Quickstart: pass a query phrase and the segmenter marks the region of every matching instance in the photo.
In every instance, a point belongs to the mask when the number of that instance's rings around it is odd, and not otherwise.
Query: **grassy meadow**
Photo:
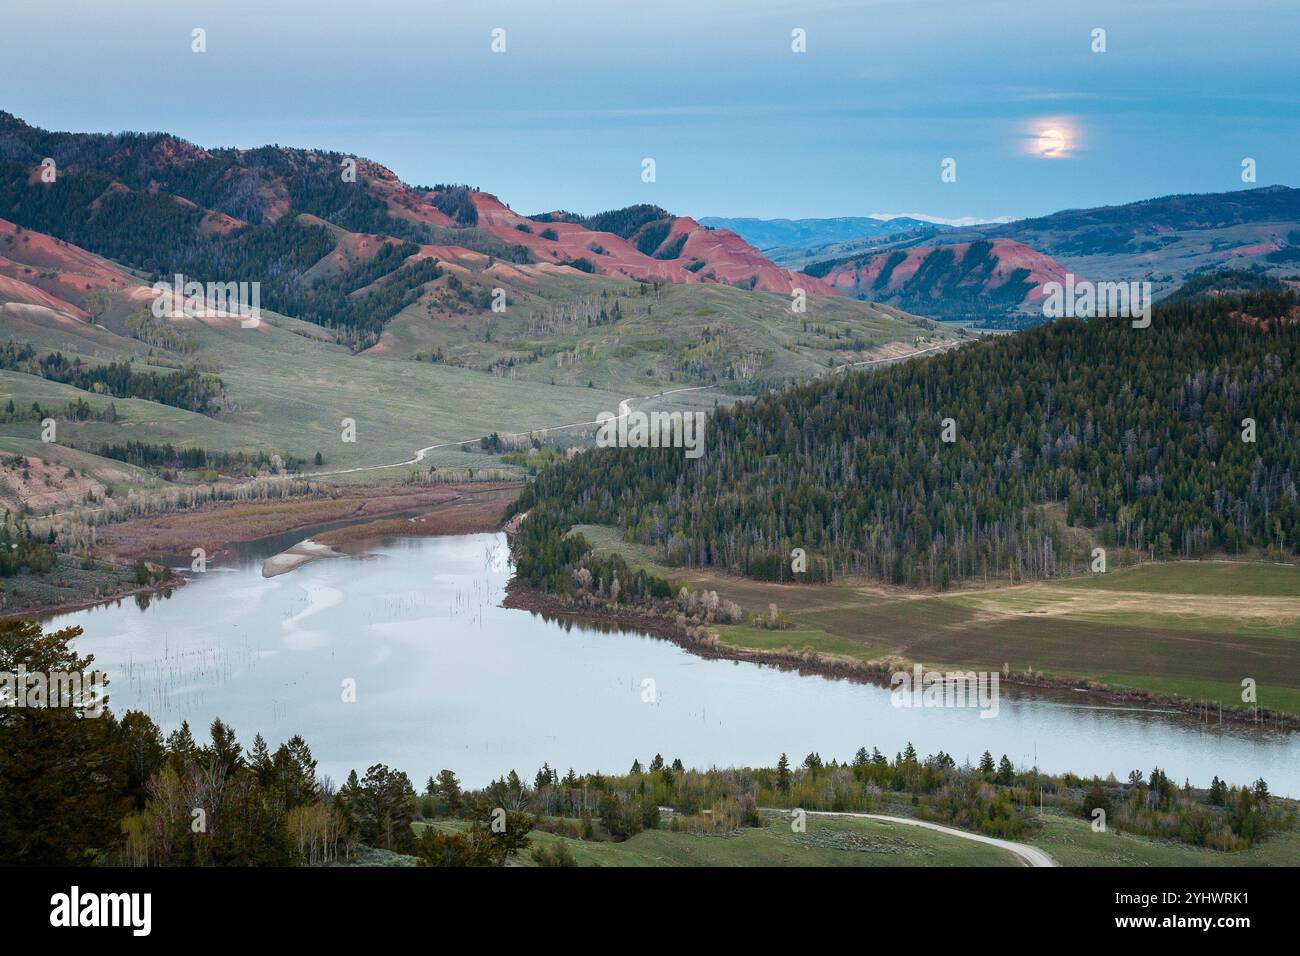
[[[763,827],[707,834],[671,830],[666,821],[658,829],[645,830],[622,842],[566,838],[537,828],[529,833],[532,848],[545,848],[564,841],[578,866],[666,867],[671,866],[829,866],[833,867],[912,866],[1023,866],[1022,860],[1006,850],[927,829],[900,823],[848,817],[807,816],[805,833],[795,833],[784,816],[765,812]],[[1200,867],[1295,866],[1300,859],[1300,831],[1282,832],[1247,850],[1229,853],[1112,830],[1096,833],[1088,820],[1049,809],[1040,817],[1041,829],[1025,842],[1047,852],[1059,865],[1069,867]],[[441,820],[415,824],[417,834],[425,826],[462,830],[469,826],[464,820]],[[526,851],[514,861],[520,866],[537,866]]]
[[[507,310],[499,314],[472,305],[461,314],[433,308],[431,296],[418,299],[390,322],[378,346],[354,355],[318,326],[265,312],[259,328],[244,329],[231,319],[173,319],[166,348],[147,345],[132,328],[127,300],[116,301],[93,323],[57,317],[46,309],[7,309],[4,313],[7,338],[92,363],[131,359],[139,371],[169,372],[189,365],[222,377],[228,406],[219,416],[199,414],[148,401],[110,398],[29,375],[0,371],[0,406],[11,400],[21,413],[36,403],[57,414],[70,402],[83,398],[97,414],[113,403],[118,421],[59,422],[58,443],[92,452],[102,444],[135,441],[220,452],[265,452],[307,460],[306,470],[342,483],[400,482],[413,471],[486,469],[523,474],[476,446],[489,433],[518,434],[546,428],[545,439],[561,445],[587,442],[594,430],[584,424],[632,397],[640,409],[705,410],[734,401],[737,382],[781,382],[823,373],[834,365],[892,356],[952,338],[929,323],[884,307],[830,296],[811,299],[806,314],[792,313],[789,297],[714,285],[644,287],[629,281],[567,275],[498,278],[488,269],[465,277],[465,289],[501,283],[508,289]],[[0,424],[0,441],[39,439],[39,422],[24,420]],[[417,449],[435,445],[420,465],[374,468],[411,459]],[[601,307],[611,316],[617,302],[620,319],[588,324]],[[355,420],[355,442],[342,441],[343,419]],[[134,474],[132,487],[156,486],[156,477]]]
[[[1153,840],[1137,835],[1118,831],[1094,832],[1088,820],[1055,812],[1046,812],[1042,818],[1042,830],[1029,842],[1049,853],[1061,866],[1150,867],[1195,867],[1296,866],[1300,861],[1300,831],[1274,833],[1265,841],[1248,849],[1229,853],[1169,841]]]
[[[493,369],[512,378],[546,384],[597,387],[631,395],[690,385],[724,385],[746,379],[778,383],[808,378],[836,365],[876,358],[889,347],[910,349],[961,335],[886,306],[837,297],[809,298],[806,313],[793,313],[789,295],[748,291],[716,284],[644,286],[634,282],[596,276],[548,275],[545,281],[521,281],[479,273],[470,281],[507,290],[505,312],[473,312],[462,315],[430,314],[427,302],[415,302],[389,322],[375,353],[400,356],[441,354],[442,360],[481,370]]]
[[[625,841],[588,841],[558,836],[542,830],[532,830],[529,835],[533,847],[543,848],[564,841],[579,866],[667,867],[676,866],[837,866],[1019,866],[1022,861],[1006,850],[923,828],[866,819],[807,816],[805,833],[794,833],[788,821],[774,814],[765,815],[764,826],[716,834],[699,834],[673,831],[665,824],[658,829],[641,831]],[[463,821],[438,821],[428,825],[460,829],[468,827]],[[536,866],[527,851],[516,860],[523,866]]]

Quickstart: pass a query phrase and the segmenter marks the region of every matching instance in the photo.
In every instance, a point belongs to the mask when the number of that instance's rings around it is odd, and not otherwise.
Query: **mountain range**
[[[0,117],[0,343],[8,342],[0,366],[0,448],[93,475],[104,486],[157,487],[158,474],[122,468],[122,462],[186,473],[245,473],[277,456],[295,470],[357,474],[357,480],[406,477],[413,450],[425,449],[421,469],[501,469],[500,453],[545,440],[563,448],[582,437],[569,430],[630,399],[710,408],[743,395],[857,363],[884,362],[959,341],[962,334],[893,308],[844,296],[827,282],[780,267],[734,233],[646,204],[590,215],[559,211],[522,215],[485,190],[463,185],[411,186],[374,161],[326,151],[292,148],[208,149],[163,133],[49,133],[6,114]],[[156,286],[187,282],[258,285],[261,319],[253,328],[225,308],[177,314],[174,297]],[[40,441],[40,422],[58,419],[58,446]],[[339,442],[339,421],[358,421],[358,442]],[[794,289],[806,292],[805,311],[794,309]]]
[[[489,192],[460,184],[410,185],[376,162],[335,152],[274,146],[255,149],[203,148],[166,133],[95,134],[48,132],[0,112],[0,217],[154,277],[177,273],[220,281],[261,281],[264,306],[320,325],[355,349],[450,345],[437,331],[394,320],[422,313],[427,326],[485,309],[498,287],[525,303],[586,275],[658,285],[709,285],[788,295],[797,288],[811,295],[880,302],[920,315],[984,326],[1015,327],[1041,320],[1042,285],[1070,274],[1095,281],[1150,281],[1157,299],[1191,279],[1231,266],[1287,279],[1300,259],[1300,191],[1280,186],[1205,195],[1182,195],[1014,221],[952,227],[908,217],[777,220],[690,218],[648,203],[587,215],[562,210],[523,215]],[[52,289],[18,291],[10,269],[7,299],[28,301],[55,294]]]
[[[776,263],[822,278],[845,295],[887,302],[917,314],[989,325],[1021,325],[1041,320],[1042,281],[1059,281],[1066,272],[1093,281],[1149,281],[1156,299],[1164,297],[1190,280],[1228,268],[1252,270],[1277,279],[1295,278],[1300,260],[1300,190],[1277,185],[1223,193],[1169,196],[1121,205],[1062,211],[1043,217],[959,227],[940,227],[914,220],[829,219],[797,221],[806,243],[763,247]],[[779,227],[789,221],[731,220],[737,232],[761,247],[769,237],[787,235]],[[899,232],[891,233],[879,227],[899,222]],[[861,234],[847,235],[861,222]]]
[[[948,227],[925,220],[903,217],[880,218],[873,217],[856,217],[781,219],[702,217],[699,222],[705,226],[730,230],[763,251],[786,250],[796,247],[820,248],[839,243],[918,232],[932,233]]]
[[[267,306],[327,326],[359,348],[376,344],[387,319],[421,295],[436,262],[440,271],[460,268],[462,280],[487,269],[477,291],[494,288],[499,280],[531,285],[555,276],[589,274],[650,283],[717,284],[755,291],[836,295],[827,284],[779,267],[731,231],[711,228],[647,204],[585,217],[561,212],[522,216],[492,194],[464,185],[409,186],[376,162],[331,152],[270,146],[257,149],[206,149],[164,133],[91,134],[47,132],[0,112],[0,217],[155,275],[177,272],[220,281],[259,279]],[[356,296],[361,289],[386,296],[381,303]],[[456,311],[456,302],[436,303],[434,311]]]

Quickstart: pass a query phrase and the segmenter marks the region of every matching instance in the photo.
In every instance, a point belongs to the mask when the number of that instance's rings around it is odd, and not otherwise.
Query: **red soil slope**
[[[887,298],[903,291],[915,277],[928,258],[939,249],[950,250],[954,256],[954,265],[960,266],[973,243],[946,245],[923,245],[901,250],[905,257],[895,265],[884,284],[878,288],[875,283],[895,255],[894,249],[836,263],[824,278],[827,283],[840,291],[850,295],[865,294],[869,297]],[[1016,269],[1029,270],[1023,281],[1033,284],[1034,288],[1024,299],[1024,305],[1035,305],[1044,298],[1043,284],[1050,281],[1064,282],[1067,269],[1053,259],[1015,241],[995,238],[991,243],[990,256],[996,259],[996,265],[981,280],[984,291],[994,291],[1006,283]],[[973,287],[977,281],[972,280],[962,285]]]
[[[88,316],[84,308],[88,298],[95,293],[116,294],[139,287],[143,283],[120,267],[81,248],[45,234],[24,229],[20,231],[13,223],[0,218],[0,300],[46,306],[82,318]]]
[[[597,274],[674,283],[716,282],[784,293],[798,286],[810,294],[839,294],[828,283],[778,267],[732,231],[707,229],[689,217],[675,217],[661,248],[672,245],[679,235],[686,233],[685,244],[674,259],[662,259],[642,253],[632,242],[611,233],[590,230],[581,224],[565,222],[538,223],[516,213],[491,194],[482,192],[472,194],[479,227],[508,243],[525,246],[538,262],[567,263],[586,259]],[[555,239],[543,238],[542,233],[548,230],[556,235]],[[694,270],[687,267],[701,261],[705,264]],[[522,225],[532,231],[528,232],[517,228]]]

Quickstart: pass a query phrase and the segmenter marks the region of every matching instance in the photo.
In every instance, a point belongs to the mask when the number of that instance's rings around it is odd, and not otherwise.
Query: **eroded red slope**
[[[504,242],[525,246],[536,261],[560,264],[586,261],[598,274],[638,280],[655,280],[674,283],[714,282],[786,294],[798,286],[810,294],[839,294],[828,283],[778,267],[732,231],[708,229],[689,217],[674,217],[666,237],[657,248],[676,252],[672,259],[643,254],[633,242],[609,232],[599,232],[574,222],[535,222],[516,213],[490,193],[479,192],[471,194],[479,226]],[[678,249],[679,236],[687,237]]]
[[[824,277],[827,283],[843,293],[851,295],[863,294],[870,298],[889,298],[905,292],[938,295],[944,273],[961,274],[974,243],[922,245],[900,250],[890,250],[836,262]],[[1023,300],[1024,305],[1038,304],[1044,297],[1043,285],[1048,282],[1064,282],[1067,271],[1060,263],[1018,242],[1004,239],[988,240],[990,259],[994,260],[992,268],[973,268],[956,283],[958,289],[994,293],[1015,277],[1016,270],[1025,270],[1019,280],[1032,286]],[[931,259],[936,253],[953,256],[952,266],[944,270],[936,269]],[[926,282],[927,264],[936,281],[931,284]],[[918,274],[925,288],[917,288]]]

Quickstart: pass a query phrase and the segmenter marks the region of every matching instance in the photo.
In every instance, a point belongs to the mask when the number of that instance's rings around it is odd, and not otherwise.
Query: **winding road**
[[[993,846],[1008,851],[1019,858],[1027,865],[1033,867],[1055,867],[1060,866],[1049,854],[1042,850],[1026,844],[994,838],[931,822],[908,818],[877,814],[845,812],[815,811],[803,811],[810,816],[860,818],[921,827],[965,839]],[[789,814],[788,810],[777,810],[772,811],[781,814]]]
[[[311,480],[322,478],[402,467],[421,463],[429,452],[442,448],[456,447],[480,440],[482,435],[462,440],[437,443],[417,449],[412,457],[401,461],[320,472],[283,474],[270,477],[286,480],[305,478]],[[900,362],[928,353],[943,350],[962,343],[958,340],[942,343],[902,355],[839,365],[820,374],[833,374],[853,368],[861,368]],[[680,393],[719,388],[713,385],[680,388],[642,396],[636,396],[619,401],[617,421],[631,413],[631,403]],[[599,425],[602,421],[596,420],[541,427],[515,433],[501,433],[502,437],[520,437],[577,427]],[[53,518],[76,514],[96,513],[105,509],[95,508],[56,512],[38,517]]]
[[[385,464],[364,466],[341,470],[325,472],[319,472],[292,477],[316,478],[378,470],[415,464],[422,462],[427,453],[440,448],[461,446],[471,442],[479,441],[482,436],[456,441],[449,441],[426,446],[417,450],[412,458],[403,461]],[[706,386],[687,387],[661,392],[650,395],[625,399],[619,402],[619,414],[615,420],[626,417],[631,412],[631,402],[661,397],[672,394],[718,388],[707,384]],[[570,428],[602,424],[602,420],[595,420],[536,428],[514,433],[498,433],[504,438],[522,437]]]
[[[465,440],[441,442],[418,449],[412,458],[392,463],[362,466],[346,469],[285,477],[306,477],[312,479],[413,465],[422,462],[428,453],[440,448],[456,447],[480,440],[480,435]],[[846,370],[900,362],[931,352],[943,350],[958,345],[961,341],[950,341],[901,355],[840,365],[821,374],[830,374]],[[635,396],[619,402],[617,420],[624,418],[631,412],[631,403],[680,393],[719,388],[713,385],[680,388],[644,396]],[[500,433],[503,438],[523,437],[552,431],[602,424],[600,420],[570,423],[531,429],[514,433]]]

